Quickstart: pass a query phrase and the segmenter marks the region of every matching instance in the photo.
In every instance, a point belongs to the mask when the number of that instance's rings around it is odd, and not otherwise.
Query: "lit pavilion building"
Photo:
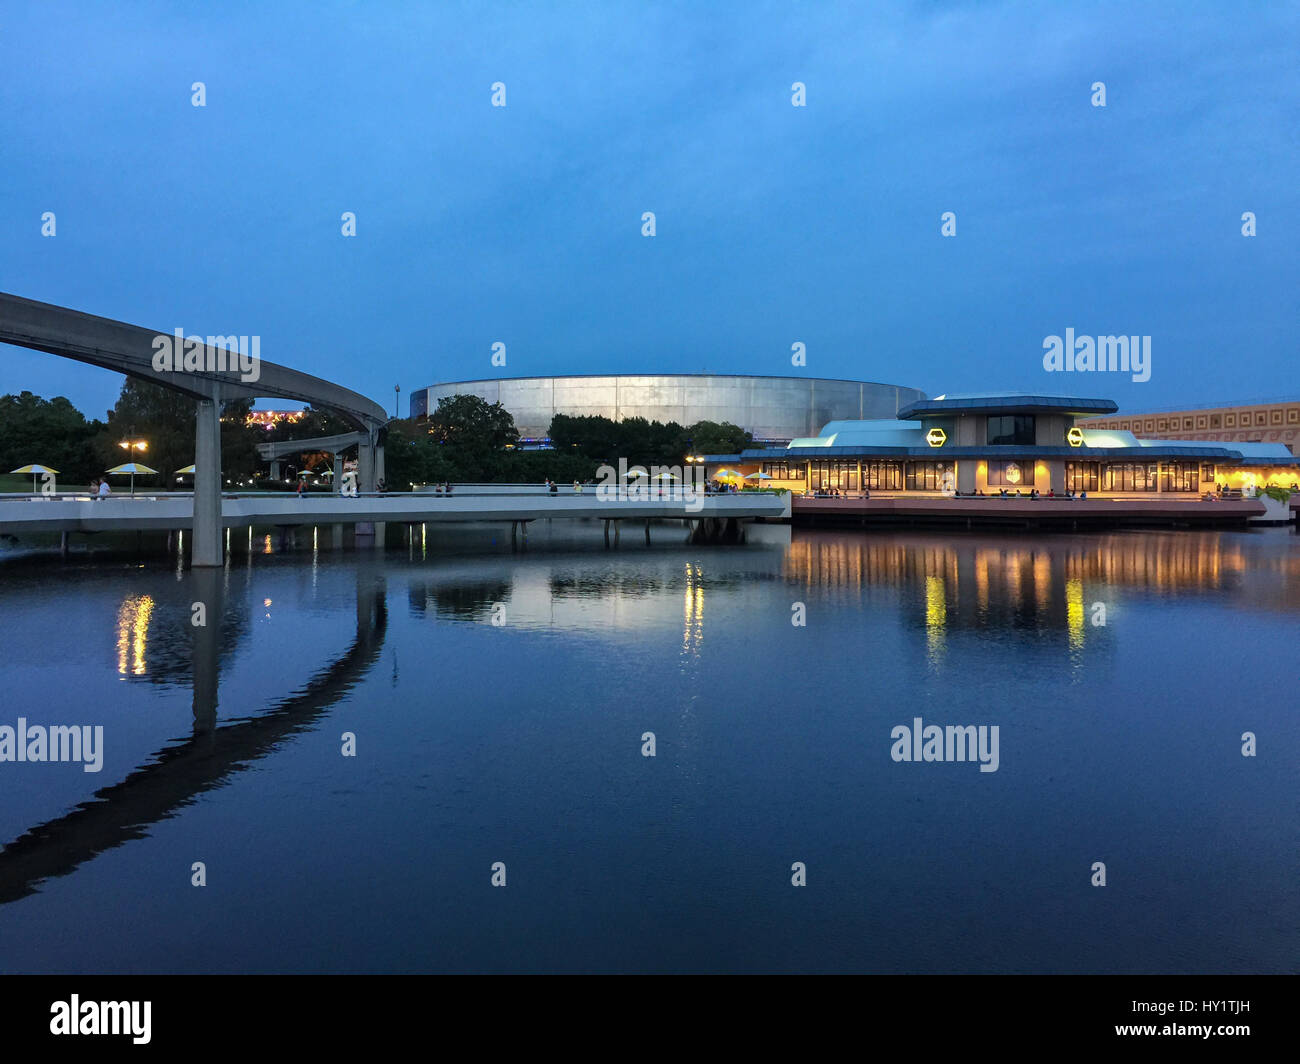
[[[1196,497],[1223,487],[1239,490],[1270,485],[1289,487],[1300,481],[1300,460],[1285,444],[1186,439],[1146,439],[1124,430],[1082,427],[1080,420],[1114,415],[1119,408],[1112,400],[1008,393],[945,395],[909,403],[892,419],[831,421],[814,437],[794,439],[783,448],[748,449],[738,454],[702,456],[707,477],[762,479],[764,486],[807,492],[930,494],[1080,494],[1149,498],[1152,494]]]

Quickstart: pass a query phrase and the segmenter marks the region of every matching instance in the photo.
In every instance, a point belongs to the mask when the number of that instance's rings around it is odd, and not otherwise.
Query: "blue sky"
[[[718,372],[862,378],[949,392],[998,388],[1107,396],[1132,410],[1300,394],[1296,336],[1300,323],[1300,9],[1294,4],[810,4],[45,3],[8,7],[0,24],[0,290],[169,331],[261,335],[263,357],[336,380],[384,402],[440,379],[587,372]],[[63,394],[94,417],[113,404],[122,378],[47,355],[0,347],[0,390]],[[1152,335],[1152,378],[1044,373],[1042,339],[1066,331]],[[341,212],[356,211],[357,237],[341,236]],[[493,342],[507,344],[507,368],[490,366]],[[793,342],[807,344],[807,368],[790,366]],[[190,106],[192,82],[206,83],[207,107]],[[792,82],[807,84],[807,107],[791,107]],[[940,236],[942,212],[956,212],[957,236]],[[1242,212],[1256,212],[1258,236],[1241,236]],[[57,237],[41,237],[43,211],[56,212]],[[641,212],[656,212],[657,235],[641,236]],[[1106,83],[1107,107],[1091,106],[1092,82]],[[505,82],[507,107],[492,108],[490,86]]]

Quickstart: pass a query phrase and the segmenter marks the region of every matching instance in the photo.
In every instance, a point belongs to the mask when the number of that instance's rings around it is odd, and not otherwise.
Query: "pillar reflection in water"
[[[217,715],[221,621],[224,614],[225,588],[226,573],[224,569],[205,567],[191,570],[191,585],[194,604],[203,603],[203,625],[195,625],[193,607],[191,607],[193,694],[192,700],[193,728],[196,736],[209,733],[216,727]]]
[[[169,743],[118,782],[104,787],[64,816],[36,825],[12,841],[0,840],[0,905],[31,895],[48,879],[68,875],[101,853],[148,835],[150,826],[168,818],[206,792],[233,781],[244,767],[280,748],[288,740],[317,726],[330,708],[348,695],[373,667],[382,649],[386,628],[386,590],[383,574],[369,565],[357,568],[356,636],[351,646],[338,658],[327,657],[304,687],[262,708],[261,713],[215,728],[218,691],[217,652],[225,591],[223,570],[214,566],[191,569],[193,600],[207,603],[208,625],[194,627],[194,736],[180,743]]]

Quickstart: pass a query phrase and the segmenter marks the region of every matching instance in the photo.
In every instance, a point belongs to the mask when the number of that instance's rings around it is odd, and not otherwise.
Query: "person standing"
[[[100,480],[97,492],[97,497],[101,499],[106,498],[111,494],[111,488],[106,478]]]

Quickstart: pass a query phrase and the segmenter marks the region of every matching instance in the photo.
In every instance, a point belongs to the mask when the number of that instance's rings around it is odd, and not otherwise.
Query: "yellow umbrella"
[[[29,473],[33,475],[33,492],[37,492],[36,478],[38,474],[56,474],[60,471],[38,464],[30,464],[11,471],[12,474],[25,474]]]
[[[193,474],[196,472],[195,465],[192,464],[175,471],[175,475],[189,474]]]
[[[142,464],[132,462],[123,464],[105,471],[110,475],[131,475],[131,494],[134,495],[134,477],[137,473],[142,475],[147,474],[156,474],[158,471]]]

